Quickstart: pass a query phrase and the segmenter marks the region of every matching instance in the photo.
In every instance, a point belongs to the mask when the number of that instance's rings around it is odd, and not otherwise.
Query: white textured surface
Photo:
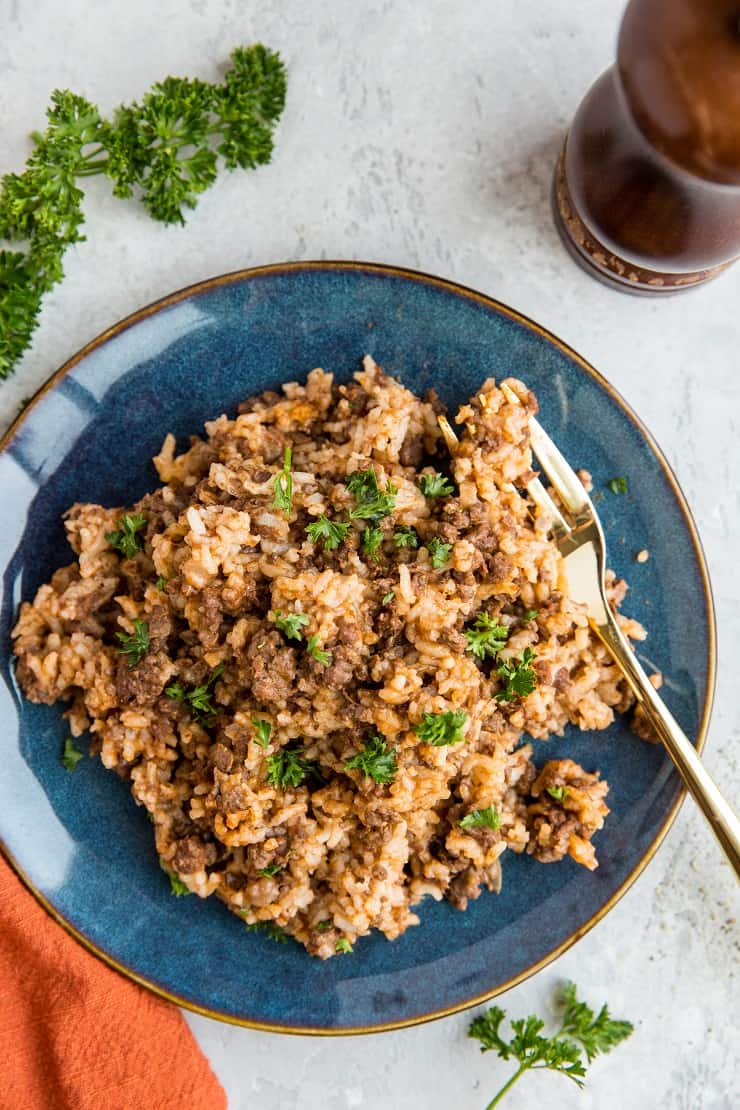
[[[68,254],[66,282],[47,300],[37,340],[14,378],[0,387],[0,423],[7,424],[22,400],[87,339],[141,305],[191,281],[236,268],[291,258],[341,257],[389,261],[450,276],[509,302],[553,329],[604,372],[640,413],[668,454],[693,508],[707,550],[718,609],[720,659],[716,706],[706,758],[709,768],[738,801],[740,589],[740,502],[736,469],[740,410],[740,267],[705,289],[659,303],[621,296],[585,277],[564,254],[549,217],[549,179],[564,129],[588,84],[611,62],[619,6],[611,0],[551,0],[546,4],[487,0],[314,0],[304,3],[275,0],[65,0],[4,0],[0,7],[0,172],[20,168],[53,86],[69,86],[109,109],[169,73],[215,78],[233,45],[259,39],[282,51],[290,69],[289,100],[271,167],[225,177],[203,198],[185,230],[159,228],[136,203],[113,200],[104,182],[93,181],[86,203],[88,242]],[[738,1103],[737,887],[696,810],[688,802],[655,861],[603,923],[555,964],[502,1000],[515,1016],[546,1009],[553,987],[563,977],[573,977],[593,1003],[607,999],[615,1013],[634,1019],[638,1031],[613,1056],[597,1062],[583,1094],[557,1075],[530,1075],[503,1103],[514,1110],[538,1104],[606,1110],[729,1110]],[[320,1040],[268,1036],[190,1016],[189,1021],[228,1091],[231,1110],[481,1110],[510,1069],[466,1040],[467,1014],[429,1025],[371,1038]]]

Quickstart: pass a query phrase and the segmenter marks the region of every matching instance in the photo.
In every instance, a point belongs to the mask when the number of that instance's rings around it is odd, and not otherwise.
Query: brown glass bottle
[[[581,104],[568,135],[555,176],[555,213],[566,245],[593,273],[630,291],[664,293],[691,287],[714,276],[740,256],[740,0],[632,0],[626,10],[619,37],[617,63],[594,84]]]

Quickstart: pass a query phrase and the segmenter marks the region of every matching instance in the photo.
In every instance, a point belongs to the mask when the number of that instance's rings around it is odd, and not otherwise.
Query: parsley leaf
[[[116,637],[120,642],[122,646],[117,649],[118,653],[127,656],[128,665],[132,668],[142,660],[149,650],[149,638],[148,623],[139,619],[133,619],[134,632],[129,635],[123,632],[116,633]]]
[[[419,545],[419,540],[416,531],[412,527],[398,526],[393,533],[393,539],[394,543],[397,548],[407,548],[416,549]]]
[[[328,666],[333,658],[331,653],[320,648],[318,638],[315,634],[308,639],[306,647],[307,653],[324,666]]]
[[[420,724],[416,726],[415,731],[422,742],[437,746],[444,746],[460,742],[463,738],[462,729],[469,715],[463,710],[455,710],[438,714],[424,713]]]
[[[349,513],[350,519],[367,519],[374,523],[393,512],[397,494],[397,488],[388,480],[384,491],[380,490],[374,468],[370,467],[366,470],[354,472],[348,479],[346,483],[347,489],[353,496],[355,500],[355,506]]]
[[[431,565],[433,569],[440,569],[444,567],[448,561],[450,552],[452,545],[448,543],[444,543],[437,537],[433,537],[426,545],[431,557]]]
[[[431,475],[422,475],[419,479],[418,485],[425,497],[430,498],[447,497],[455,492],[455,487],[444,474],[436,472]]]
[[[119,107],[111,120],[103,119],[95,105],[67,90],[53,90],[44,133],[32,133],[35,146],[22,173],[7,173],[0,182],[0,239],[19,245],[17,250],[0,250],[0,379],[8,375],[28,345],[38,322],[43,296],[64,276],[62,257],[69,246],[83,239],[82,180],[101,173],[112,179],[114,196],[127,197],[136,192],[153,218],[166,222],[184,222],[183,214],[216,179],[219,155],[228,169],[254,167],[269,162],[273,148],[272,133],[285,103],[286,70],[278,54],[258,44],[234,50],[223,84],[169,77],[153,86],[140,102]]]
[[[481,612],[477,616],[471,628],[464,630],[468,642],[466,650],[482,660],[488,656],[495,657],[505,646],[509,632],[507,627],[498,623],[498,621],[485,612]]]
[[[498,829],[500,825],[500,816],[491,805],[483,809],[475,809],[470,811],[459,823],[459,827],[463,829],[472,828],[482,828],[487,827],[494,830]]]
[[[326,919],[317,923],[314,927],[316,932],[322,933],[328,931],[332,926],[332,922],[330,919]]]
[[[129,515],[124,513],[119,519],[119,529],[105,534],[105,539],[111,546],[118,550],[127,558],[132,558],[142,547],[141,537],[136,534],[146,525],[146,518],[140,514]]]
[[[339,954],[349,954],[353,952],[353,946],[346,937],[340,937],[335,944],[335,952]]]
[[[575,984],[567,983],[565,990],[565,1010],[560,1027],[553,1037],[542,1036],[545,1022],[534,1016],[511,1021],[512,1037],[506,1042],[499,1029],[507,1014],[498,1006],[491,1007],[472,1021],[467,1034],[480,1042],[482,1052],[494,1051],[504,1060],[515,1059],[519,1067],[488,1104],[486,1110],[490,1110],[499,1104],[507,1092],[527,1071],[545,1069],[556,1071],[570,1079],[581,1089],[587,1072],[583,1060],[584,1051],[589,1064],[600,1053],[607,1053],[634,1031],[630,1022],[611,1019],[606,1004],[596,1017],[587,1004],[577,1001]]]
[[[555,800],[561,803],[564,801],[567,794],[567,787],[546,787],[546,792]]]
[[[263,877],[273,877],[283,870],[283,866],[277,863],[273,863],[263,868],[259,869],[258,874]]]
[[[189,888],[179,876],[165,864],[164,860],[160,856],[160,867],[169,878],[171,890],[171,894],[178,896],[189,895],[191,892]]]
[[[381,600],[381,605],[385,607],[392,602],[395,596],[394,591],[390,591],[385,594]]]
[[[167,578],[161,574],[156,580],[155,585],[156,589],[161,592],[164,592],[167,582]]]
[[[321,780],[322,778],[317,766],[311,761],[301,759],[303,748],[288,749],[284,748],[267,758],[267,780],[273,786],[280,789],[295,788],[301,785],[309,774]]]
[[[367,777],[380,784],[388,784],[393,781],[397,772],[397,762],[396,749],[388,747],[386,738],[376,732],[366,741],[363,750],[345,763],[345,767],[350,770],[355,769],[360,771]]]
[[[498,691],[495,695],[496,700],[507,702],[526,697],[533,692],[537,685],[536,675],[531,665],[534,655],[530,647],[525,648],[519,661],[514,659],[501,661],[497,669],[498,676],[505,684],[503,689]]]
[[[294,639],[298,641],[303,639],[301,628],[309,624],[310,620],[306,614],[297,612],[287,614],[284,616],[280,610],[275,610],[274,621],[277,628],[284,633],[287,639]]]
[[[273,480],[273,488],[274,494],[273,507],[283,511],[285,515],[289,516],[292,510],[293,483],[292,470],[292,449],[289,445],[284,448],[283,467],[275,476]]]
[[[335,550],[344,539],[350,527],[350,523],[335,522],[322,515],[317,521],[308,525],[305,529],[311,541],[315,545],[322,541],[324,550],[329,551]]]
[[[248,932],[259,932],[264,934],[266,938],[277,943],[287,943],[289,937],[282,928],[273,921],[259,922],[245,925]]]
[[[251,722],[254,726],[256,735],[255,740],[258,745],[263,748],[267,748],[270,743],[272,728],[271,723],[255,716],[251,718]]]
[[[364,554],[375,561],[379,560],[379,549],[383,540],[383,533],[381,528],[376,526],[368,526],[363,530],[362,537],[362,549]]]
[[[527,609],[523,615],[522,619],[524,623],[529,623],[537,617],[539,613],[539,609]]]
[[[189,691],[180,683],[175,683],[165,688],[165,694],[172,699],[186,703],[196,721],[205,725],[209,724],[211,718],[215,716],[218,710],[211,702],[211,688],[224,669],[223,661],[213,671],[205,683],[198,686]]]
[[[61,759],[63,767],[69,772],[73,772],[80,760],[84,758],[83,753],[76,748],[71,737],[66,737],[63,752]]]
[[[617,495],[622,495],[628,493],[628,483],[626,477],[618,476],[607,481],[607,486],[611,492]]]

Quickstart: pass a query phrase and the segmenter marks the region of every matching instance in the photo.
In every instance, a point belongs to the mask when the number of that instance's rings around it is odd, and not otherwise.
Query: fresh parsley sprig
[[[558,1072],[570,1079],[581,1089],[587,1072],[583,1059],[583,1052],[589,1065],[597,1055],[607,1053],[633,1033],[633,1026],[629,1021],[612,1019],[605,1003],[597,1015],[584,1003],[577,999],[575,986],[572,982],[565,985],[564,996],[565,1008],[560,1027],[552,1037],[543,1037],[544,1021],[534,1015],[511,1021],[512,1037],[506,1042],[499,1030],[507,1014],[496,1005],[474,1019],[469,1028],[469,1036],[480,1042],[482,1052],[494,1051],[504,1060],[515,1059],[520,1066],[487,1105],[486,1110],[493,1110],[511,1088],[527,1071],[546,1069]]]
[[[251,722],[255,729],[255,742],[264,749],[269,746],[271,738],[272,727],[271,723],[255,716],[251,718]]]
[[[491,805],[483,809],[475,809],[470,811],[459,823],[459,827],[463,829],[474,828],[489,828],[493,830],[498,830],[500,823],[500,817],[497,811]]]
[[[367,777],[380,784],[390,784],[394,779],[398,771],[396,749],[389,748],[385,737],[376,732],[365,742],[363,750],[346,762],[345,767],[349,770],[355,769],[360,771]]]
[[[191,892],[189,888],[174,870],[170,869],[160,856],[160,867],[168,877],[170,882],[171,894],[178,896],[182,896],[189,895]]]
[[[212,692],[211,688],[224,669],[225,664],[221,662],[214,669],[206,682],[189,690],[180,683],[175,683],[165,688],[165,694],[172,699],[185,703],[189,708],[195,720],[204,725],[210,724],[217,711],[211,701]]]
[[[424,713],[420,724],[416,725],[415,732],[422,742],[435,746],[445,746],[457,743],[463,739],[462,730],[468,716],[467,712],[463,710],[454,710],[438,714]]]
[[[419,541],[417,533],[412,527],[400,526],[395,529],[393,536],[393,542],[397,548],[407,548],[416,549],[419,545]]]
[[[300,642],[303,638],[302,628],[310,623],[310,619],[306,614],[298,612],[289,613],[284,615],[280,610],[276,610],[274,614],[274,623],[279,630],[283,632],[287,639],[293,639]]]
[[[114,196],[127,197],[137,194],[152,217],[166,223],[184,223],[184,210],[195,207],[199,195],[216,180],[219,156],[227,168],[252,168],[270,161],[273,148],[272,133],[284,107],[287,74],[280,55],[258,44],[234,49],[224,82],[211,84],[195,79],[169,77],[153,86],[140,101],[119,107],[109,121],[103,118],[95,105],[68,90],[53,90],[44,133],[31,133],[35,146],[21,174],[7,173],[0,182],[0,248],[4,240],[13,249],[0,249],[0,378],[7,377],[30,342],[38,322],[43,296],[63,278],[63,256],[70,246],[84,239],[81,183],[89,176],[103,174],[112,180]]]
[[[132,558],[143,546],[139,533],[146,523],[146,518],[140,514],[123,514],[119,519],[119,529],[105,534],[105,539],[113,547],[118,550],[127,558]]]
[[[356,471],[348,479],[346,483],[347,489],[353,496],[355,500],[355,506],[350,510],[349,515],[351,519],[365,519],[375,523],[384,517],[390,515],[394,509],[398,490],[389,480],[384,490],[380,489],[374,468],[371,467],[363,471]]]
[[[84,758],[83,753],[77,749],[71,737],[66,737],[63,752],[61,759],[62,764],[66,771],[73,772],[80,760]]]
[[[283,467],[275,476],[273,480],[273,490],[274,494],[273,507],[282,511],[288,517],[292,510],[293,483],[292,468],[292,450],[291,446],[285,446],[283,457]]]
[[[134,632],[130,634],[122,632],[116,633],[116,637],[120,642],[122,646],[117,649],[118,653],[126,656],[129,667],[133,668],[142,660],[149,650],[149,635],[148,622],[138,619],[133,620]]]
[[[267,921],[263,922],[258,922],[246,925],[247,931],[261,933],[268,939],[278,943],[287,943],[288,939],[288,934],[278,925],[273,921]]]
[[[489,656],[494,658],[505,646],[509,632],[508,628],[501,624],[487,613],[481,612],[476,617],[472,626],[464,631],[468,642],[466,650],[482,660]]]
[[[303,748],[290,749],[284,748],[267,758],[267,779],[270,785],[280,789],[295,788],[301,785],[307,776],[311,775],[321,780],[322,776],[316,764],[302,758]]]
[[[346,537],[350,524],[331,520],[322,514],[318,520],[308,525],[305,529],[311,542],[315,545],[322,541],[324,551],[332,551],[338,548]]]
[[[444,474],[436,472],[430,475],[422,475],[419,479],[418,485],[425,497],[429,499],[445,497],[449,496],[455,492],[455,487]]]
[[[319,643],[318,636],[312,635],[308,640],[306,646],[307,653],[313,657],[318,662],[325,667],[329,665],[332,659],[332,653],[321,648]]]
[[[362,552],[369,558],[376,562],[380,559],[380,550],[383,540],[383,533],[380,527],[372,525],[364,528],[362,535]]]
[[[519,660],[514,659],[501,661],[497,669],[497,674],[504,684],[502,689],[495,694],[496,701],[509,702],[526,697],[533,692],[537,684],[536,674],[531,665],[535,657],[531,648],[526,647]]]
[[[427,548],[429,552],[431,565],[433,569],[441,569],[447,564],[452,545],[441,541],[440,537],[433,537],[427,544]]]

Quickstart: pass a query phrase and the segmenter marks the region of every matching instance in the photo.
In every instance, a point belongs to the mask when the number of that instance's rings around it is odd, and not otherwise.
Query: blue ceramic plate
[[[0,690],[0,836],[9,857],[35,895],[80,941],[121,971],[181,1004],[219,1018],[257,1027],[295,1032],[344,1033],[393,1028],[455,1011],[514,984],[563,951],[607,912],[649,860],[675,815],[682,794],[664,750],[638,741],[621,720],[604,733],[577,733],[535,747],[538,760],[567,754],[604,774],[611,786],[607,827],[597,838],[600,867],[592,874],[568,860],[550,867],[507,852],[502,894],[481,896],[465,913],[428,900],[420,907],[421,923],[392,944],[377,934],[361,940],[352,956],[321,963],[295,944],[278,945],[245,929],[216,899],[173,898],[153,850],[150,826],[125,785],[95,760],[84,760],[72,776],[59,763],[65,731],[59,707],[32,706],[20,697],[9,658],[9,634],[19,602],[71,558],[60,518],[75,500],[128,505],[157,483],[150,459],[169,429],[181,440],[249,394],[303,376],[317,364],[346,379],[366,352],[418,393],[433,385],[451,406],[468,397],[486,376],[520,375],[538,393],[544,424],[573,464],[589,468],[599,491],[613,475],[628,478],[627,496],[606,493],[599,506],[609,541],[610,564],[633,584],[624,608],[651,629],[640,656],[666,674],[665,701],[699,747],[707,725],[713,684],[714,637],[711,595],[698,538],[677,483],[651,437],[611,387],[584,361],[543,329],[488,298],[446,281],[389,267],[350,263],[304,263],[265,267],[204,282],[142,310],[105,333],[58,371],[9,431],[0,454],[0,560],[4,573],[1,616],[3,656]],[[649,548],[650,562],[638,566],[634,554]]]

